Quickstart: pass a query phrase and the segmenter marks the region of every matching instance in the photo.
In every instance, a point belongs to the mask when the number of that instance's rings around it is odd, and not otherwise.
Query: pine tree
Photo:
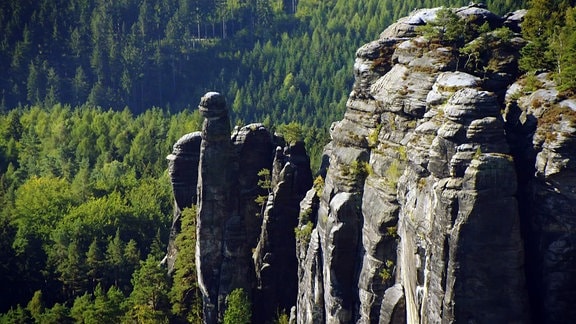
[[[109,269],[110,270],[106,272],[109,274],[109,280],[113,285],[118,287],[122,287],[124,280],[123,276],[124,258],[124,243],[120,237],[120,231],[121,230],[117,229],[115,237],[109,242],[106,252],[106,262]]]
[[[37,290],[39,291],[36,291],[31,299],[28,303],[26,307],[27,310],[34,319],[38,322],[39,322],[42,314],[45,310],[45,307],[43,299],[43,295],[41,290]]]
[[[175,244],[178,252],[174,267],[173,284],[170,293],[170,298],[172,305],[172,311],[175,315],[192,323],[200,322],[202,315],[202,302],[199,288],[198,287],[195,259],[196,237],[196,209],[194,205],[190,208],[186,208],[182,211],[181,222],[181,233],[177,236]]]
[[[132,280],[133,290],[127,301],[129,308],[127,315],[130,319],[142,323],[168,323],[169,307],[169,301],[168,294],[170,287],[168,276],[164,268],[161,267],[159,261],[151,253],[146,260],[141,262],[140,268],[133,273]]]
[[[90,245],[88,250],[86,254],[86,263],[88,270],[87,275],[91,282],[91,287],[95,288],[97,284],[101,283],[104,277],[105,261],[104,255],[100,248],[98,243],[95,238]]]

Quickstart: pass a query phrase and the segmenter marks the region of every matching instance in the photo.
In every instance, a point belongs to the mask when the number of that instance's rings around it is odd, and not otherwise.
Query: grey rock
[[[285,141],[279,137],[274,138],[262,124],[252,124],[236,128],[231,135],[225,100],[219,93],[209,92],[201,99],[199,109],[205,118],[202,131],[183,136],[174,146],[173,153],[167,157],[175,196],[175,217],[166,261],[171,271],[177,252],[173,242],[180,229],[180,214],[182,209],[197,203],[197,222],[196,261],[199,287],[203,298],[203,320],[207,323],[216,323],[222,320],[226,305],[226,296],[236,288],[241,288],[255,301],[265,300],[265,303],[254,303],[254,320],[259,321],[271,321],[279,309],[287,311],[296,304],[297,290],[297,270],[296,247],[293,230],[298,221],[299,203],[313,183],[310,162],[302,141],[290,147],[274,149],[277,144],[284,145]],[[270,189],[261,186],[260,170],[271,169]],[[254,199],[260,195],[271,195],[263,210]],[[256,252],[256,268],[252,256],[253,248]]]
[[[198,167],[200,151],[201,136],[201,132],[193,132],[183,136],[174,144],[172,153],[167,156],[169,173],[173,190],[174,200],[174,207],[173,218],[165,261],[169,275],[174,271],[174,265],[177,255],[177,249],[175,245],[176,236],[181,232],[181,220],[182,210],[191,206],[196,203],[197,198],[196,194],[198,175]]]
[[[229,213],[230,203],[229,180],[231,176],[231,168],[232,146],[230,140],[230,123],[228,117],[224,98],[219,93],[209,92],[201,99],[199,108],[201,113],[205,118],[203,126],[198,175],[198,184],[196,261],[199,285],[203,298],[203,310],[205,323],[216,323],[223,312],[223,303],[220,288],[222,262],[224,258],[224,248],[222,239],[228,222],[231,218]]]
[[[383,323],[398,324],[406,323],[405,306],[405,298],[401,284],[397,284],[386,290],[384,296],[382,306],[380,312],[379,323]]]
[[[278,312],[287,312],[296,304],[298,284],[298,265],[295,235],[294,229],[299,225],[300,201],[305,197],[307,190],[312,184],[310,163],[301,141],[287,149],[287,156],[276,155],[274,166],[279,166],[278,159],[287,161],[282,167],[280,173],[273,169],[273,176],[278,178],[271,181],[276,184],[269,194],[264,213],[259,240],[253,255],[256,274],[255,322],[272,322],[276,317]]]
[[[452,49],[434,44],[416,35],[415,28],[433,20],[439,8],[416,11],[386,29],[377,40],[362,47],[357,53],[355,71],[356,79],[343,120],[333,124],[331,131],[332,140],[325,150],[326,164],[325,185],[316,206],[309,197],[303,206],[312,206],[314,225],[309,243],[299,246],[299,288],[297,308],[298,321],[302,323],[448,323],[474,321],[479,323],[514,322],[530,322],[524,260],[525,245],[520,234],[522,210],[519,178],[526,175],[515,171],[523,161],[515,161],[519,142],[512,141],[508,129],[523,131],[516,138],[536,132],[537,124],[533,120],[544,115],[546,109],[530,110],[521,105],[504,109],[504,90],[515,81],[519,49],[525,41],[515,38],[508,44],[498,44],[489,56],[494,59],[495,70],[487,74],[471,70],[457,71],[458,59]],[[524,155],[532,158],[533,178],[538,164],[549,182],[556,179],[553,175],[572,168],[564,148],[570,147],[572,130],[566,121],[550,128],[558,137],[553,141],[544,134],[524,140],[522,147],[547,149],[537,158],[537,153],[525,151]],[[463,17],[478,16],[478,24],[486,21],[494,28],[502,26],[505,20],[489,12],[484,6],[472,4],[454,11]],[[572,251],[569,244],[556,244],[549,260],[561,260],[560,255]],[[363,163],[368,163],[366,173],[350,172]],[[546,93],[551,99],[554,95],[552,85]],[[550,295],[549,304],[559,302]],[[559,277],[569,284],[567,274]],[[524,122],[517,121],[522,115],[526,116]],[[565,191],[570,185],[557,186]],[[556,286],[547,291],[560,291]],[[564,107],[571,110],[569,101]],[[543,101],[553,103],[556,99]]]
[[[396,23],[394,23],[384,30],[380,35],[380,39],[393,38],[412,37],[416,36],[416,27],[423,25],[430,21],[433,21],[436,17],[436,12],[442,8],[436,8],[432,9],[421,9],[413,11],[410,16],[399,19]]]

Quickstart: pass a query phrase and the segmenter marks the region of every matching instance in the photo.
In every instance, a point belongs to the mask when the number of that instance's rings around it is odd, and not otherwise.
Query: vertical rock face
[[[230,196],[229,185],[231,177],[231,160],[232,148],[230,140],[230,124],[224,98],[219,93],[209,92],[201,100],[199,109],[204,119],[198,176],[198,199],[197,208],[198,212],[197,223],[196,261],[199,285],[204,301],[203,311],[206,322],[213,323],[217,321],[220,307],[223,303],[221,292],[221,273],[224,256],[224,250],[226,227],[231,217],[229,213],[230,205]]]
[[[170,173],[175,197],[174,219],[166,262],[171,272],[177,253],[174,240],[180,229],[181,209],[197,204],[197,222],[196,263],[200,289],[203,296],[203,313],[205,323],[216,323],[222,320],[226,297],[233,289],[242,288],[254,300],[264,301],[254,304],[254,320],[262,322],[272,322],[278,311],[288,311],[295,305],[297,289],[297,267],[294,234],[294,228],[298,222],[299,204],[311,184],[312,178],[309,159],[302,142],[283,148],[284,140],[279,137],[273,137],[262,124],[252,124],[236,129],[231,133],[226,104],[222,95],[210,91],[201,100],[199,109],[205,119],[202,131],[185,135],[175,144],[173,153],[168,156]],[[271,170],[270,188],[262,184],[261,170]],[[258,196],[269,197],[264,209],[255,201]]]
[[[243,288],[253,297],[255,322],[272,322],[277,310],[286,311],[295,304],[295,319],[301,323],[576,323],[576,210],[576,101],[560,94],[547,74],[537,75],[538,90],[526,88],[517,68],[518,52],[526,43],[519,34],[523,11],[499,17],[477,4],[453,10],[459,17],[478,27],[486,22],[492,30],[473,32],[468,44],[485,44],[472,56],[453,46],[419,36],[415,28],[433,20],[440,8],[419,10],[386,29],[378,39],[358,49],[354,69],[355,81],[343,120],[331,125],[331,141],[324,150],[323,181],[315,181],[312,189],[309,161],[301,143],[287,147],[258,123],[235,129],[231,139],[225,102],[219,94],[209,93],[201,100],[200,109],[206,119],[199,144],[197,134],[182,138],[170,159],[176,203],[175,215],[197,195],[198,215],[197,267],[204,300],[205,322],[216,323],[224,312],[226,295],[236,288]],[[198,164],[197,193],[189,191],[195,180],[180,171],[180,162],[188,164],[192,174]],[[511,30],[509,37],[499,37],[502,25]],[[269,170],[270,180],[262,185],[262,170]],[[199,158],[182,153],[184,147],[199,153]],[[268,197],[261,206],[254,200],[259,196]]]
[[[474,24],[487,22],[492,29],[505,26],[513,32],[509,38],[492,38],[475,62],[449,45],[436,43],[417,35],[416,27],[434,19],[439,9],[418,10],[385,30],[377,40],[361,47],[357,52],[354,71],[356,80],[349,98],[344,119],[331,125],[332,140],[325,149],[328,162],[324,187],[317,197],[313,191],[301,203],[301,213],[311,211],[309,235],[298,238],[299,288],[296,314],[299,323],[455,323],[464,322],[487,323],[565,323],[576,321],[575,309],[567,305],[576,303],[574,217],[576,172],[574,167],[576,102],[560,98],[551,79],[541,75],[542,89],[531,93],[522,89],[523,81],[514,83],[519,76],[516,60],[525,41],[517,34],[524,10],[500,18],[477,4],[453,10],[456,14]],[[470,42],[485,41],[493,32],[474,35]],[[299,229],[305,229],[305,223],[300,222]]]
[[[299,211],[299,204],[312,184],[311,179],[310,161],[305,151],[303,142],[298,142],[283,152],[279,146],[274,159],[271,182],[273,186],[265,206],[262,227],[258,244],[254,253],[254,258],[257,280],[257,294],[255,300],[255,323],[273,322],[279,312],[287,313],[296,304],[297,284],[297,260],[295,250],[296,243],[294,229],[298,225]]]
[[[576,302],[576,235],[574,231],[576,223],[576,163],[576,105],[574,99],[566,99],[560,95],[548,74],[540,74],[537,78],[541,88],[530,93],[524,90],[522,80],[512,85],[507,94],[506,121],[507,131],[513,142],[512,148],[519,176],[519,197],[525,235],[527,258],[527,274],[530,285],[532,309],[535,323],[567,323],[576,321],[576,310],[573,306]]]
[[[174,199],[174,212],[169,241],[167,254],[165,260],[168,269],[168,273],[172,273],[177,252],[175,245],[174,245],[177,234],[180,233],[181,225],[181,214],[183,209],[191,206],[196,203],[197,197],[196,193],[197,189],[198,171],[201,138],[201,132],[194,132],[183,136],[173,145],[173,152],[167,158],[169,165],[169,172],[173,189]]]

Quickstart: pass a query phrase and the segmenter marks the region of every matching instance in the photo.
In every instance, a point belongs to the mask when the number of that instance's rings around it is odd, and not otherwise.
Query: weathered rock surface
[[[331,141],[325,148],[320,180],[313,183],[308,160],[302,144],[284,147],[283,141],[270,135],[260,123],[236,129],[231,137],[225,104],[221,96],[210,92],[201,100],[200,109],[206,119],[199,147],[197,134],[184,138],[170,159],[176,203],[174,216],[197,195],[198,213],[197,264],[204,301],[205,322],[216,323],[223,315],[225,296],[235,288],[245,288],[254,302],[254,322],[271,322],[278,311],[291,312],[291,320],[303,323],[576,323],[576,160],[576,100],[565,98],[547,74],[537,75],[537,89],[527,89],[517,69],[518,52],[526,42],[518,35],[525,10],[500,17],[491,13],[483,5],[473,4],[453,11],[473,25],[487,23],[493,31],[475,35],[471,41],[484,44],[475,57],[448,44],[435,43],[417,34],[417,27],[434,20],[440,8],[418,10],[386,29],[379,38],[357,50],[354,71],[355,80],[343,119],[331,125]],[[180,173],[180,163],[190,163],[190,174],[198,163],[197,193],[189,189],[196,180]],[[259,170],[270,170],[269,189],[259,186]],[[494,29],[504,26],[511,30],[510,37],[496,38]],[[268,196],[262,207],[253,200],[260,195]],[[191,147],[190,154],[179,151],[183,147]]]
[[[518,180],[519,190],[518,195],[526,245],[527,275],[530,286],[531,304],[535,323],[566,323],[576,321],[576,311],[573,306],[576,301],[576,235],[574,231],[576,223],[576,162],[576,114],[572,100],[562,98],[547,74],[543,73],[537,76],[541,87],[535,91],[525,91],[522,80],[512,85],[507,94],[507,104],[505,113],[507,132],[511,140],[511,146],[519,175]]]
[[[241,231],[237,223],[230,222],[231,216],[229,212],[231,197],[229,182],[232,176],[232,146],[230,140],[230,125],[225,100],[219,93],[211,92],[202,97],[199,108],[204,120],[198,172],[197,211],[197,223],[196,262],[199,285],[203,298],[203,310],[204,320],[208,323],[216,323],[224,305],[226,285],[222,285],[223,276],[229,277],[233,274],[222,273],[223,262],[225,257],[229,257],[236,251],[224,249],[229,247],[230,240],[225,240],[225,235],[234,230]]]
[[[274,185],[271,189],[265,207],[259,241],[253,255],[257,279],[257,291],[254,301],[256,311],[253,321],[261,323],[273,321],[277,316],[278,312],[287,313],[296,303],[297,287],[297,261],[295,248],[296,244],[294,230],[298,224],[300,210],[299,206],[306,193],[307,188],[311,187],[312,178],[309,159],[304,148],[304,142],[298,142],[283,152],[278,146],[276,153],[271,181]]]
[[[280,137],[273,137],[262,124],[252,124],[237,128],[231,133],[226,104],[224,99],[219,93],[209,92],[200,101],[199,109],[205,119],[202,132],[196,132],[184,136],[175,144],[173,153],[168,156],[170,173],[175,197],[174,219],[166,262],[171,272],[178,253],[173,241],[180,230],[180,216],[183,208],[197,204],[197,243],[196,263],[200,288],[203,298],[203,315],[205,323],[216,323],[221,321],[226,306],[225,301],[227,295],[236,288],[241,288],[255,300],[264,300],[263,304],[254,302],[254,320],[261,322],[271,322],[280,310],[288,311],[296,304],[297,284],[297,265],[294,232],[298,219],[300,201],[312,184],[310,162],[302,142],[283,148],[284,140]],[[260,170],[272,170],[271,193],[261,185]],[[254,200],[261,195],[270,195],[262,218],[262,207]]]
[[[324,152],[328,161],[323,190],[317,196],[312,190],[301,204],[301,211],[313,225],[306,236],[298,238],[299,288],[296,314],[299,323],[566,323],[576,321],[576,311],[568,305],[576,303],[576,238],[574,234],[576,197],[575,140],[576,106],[572,100],[561,100],[553,83],[541,75],[541,89],[530,93],[523,92],[517,67],[519,49],[526,43],[517,35],[524,10],[500,18],[478,4],[453,10],[457,15],[479,24],[488,23],[492,29],[507,26],[513,34],[505,40],[492,38],[492,31],[471,41],[488,43],[476,60],[447,45],[433,43],[417,34],[417,27],[435,19],[439,8],[418,10],[389,27],[376,40],[361,47],[356,53],[355,81],[343,119],[331,126],[331,141]],[[307,224],[300,222],[299,229],[304,229]]]
[[[169,273],[173,273],[175,260],[177,253],[175,242],[176,236],[180,233],[182,210],[191,206],[196,203],[197,197],[198,164],[200,157],[201,132],[194,132],[183,136],[173,145],[173,152],[167,158],[169,165],[169,170],[174,198],[174,211],[167,252],[164,262],[165,262]]]

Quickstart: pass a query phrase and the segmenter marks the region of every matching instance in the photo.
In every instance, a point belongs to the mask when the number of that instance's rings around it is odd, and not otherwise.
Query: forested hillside
[[[226,96],[233,118],[238,125],[259,120],[272,127],[293,122],[301,126],[314,166],[318,166],[322,147],[327,141],[330,123],[342,116],[353,79],[354,51],[362,44],[376,37],[388,24],[415,8],[465,4],[469,1],[444,1],[252,0],[248,1],[148,0],[97,1],[93,0],[25,0],[0,2],[0,206],[0,259],[1,312],[10,312],[1,319],[11,323],[31,318],[37,322],[102,321],[117,322],[121,319],[149,318],[159,322],[174,319],[194,321],[199,316],[191,305],[181,305],[181,288],[190,286],[193,271],[182,273],[170,294],[171,280],[156,266],[165,249],[171,215],[171,193],[165,159],[175,141],[182,135],[200,128],[200,116],[191,110],[207,90],[218,90]],[[488,1],[489,9],[501,14],[523,6],[523,1]]]
[[[3,109],[10,109],[19,105],[64,103],[74,106],[86,103],[105,108],[122,109],[126,106],[136,114],[154,106],[176,111],[196,104],[195,100],[208,90],[217,90],[226,94],[238,118],[244,121],[269,117],[275,121],[295,120],[319,124],[339,115],[352,78],[351,68],[354,51],[362,43],[374,37],[395,19],[415,8],[439,5],[460,5],[466,1],[376,1],[260,0],[256,1],[192,0],[101,1],[87,0],[57,1],[42,0],[38,1],[5,1],[0,4],[0,28],[2,35],[0,50],[0,97]],[[500,13],[521,5],[516,1],[496,2],[490,9]]]

